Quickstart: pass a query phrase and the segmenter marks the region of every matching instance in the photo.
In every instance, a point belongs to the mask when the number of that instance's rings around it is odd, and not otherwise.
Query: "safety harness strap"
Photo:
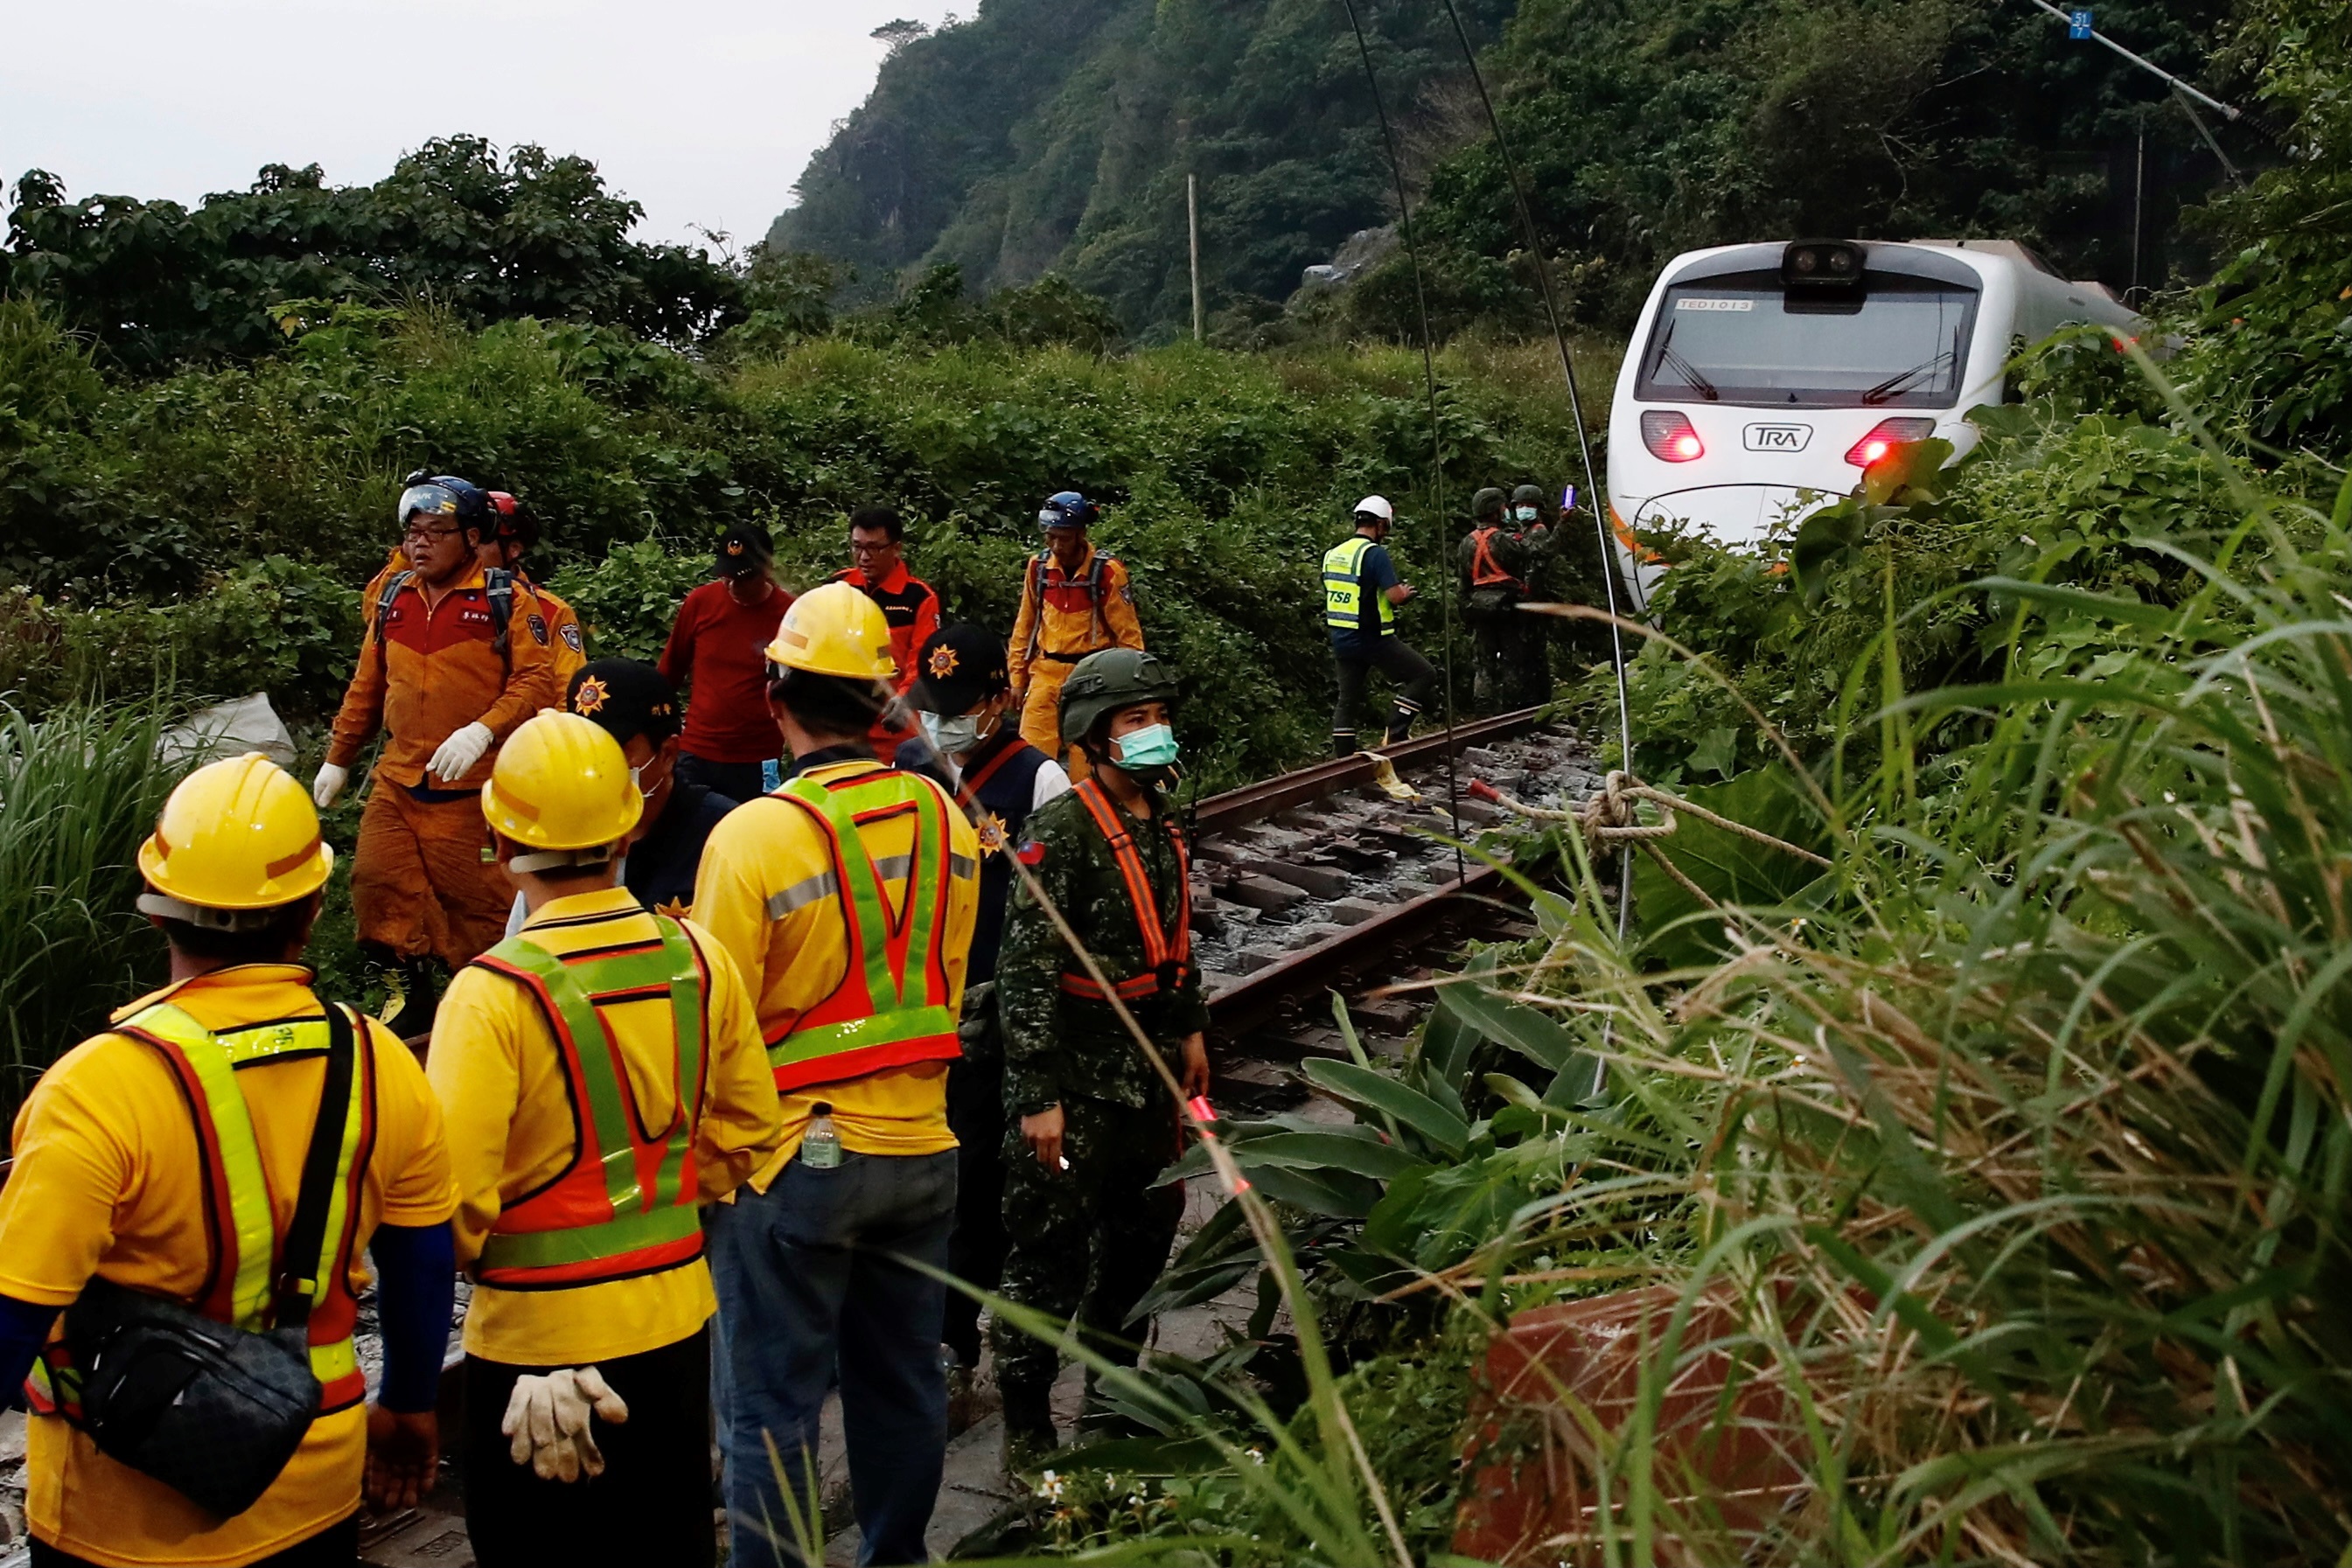
[[[1162,922],[1150,875],[1125,814],[1108,798],[1097,780],[1090,778],[1076,784],[1073,789],[1108,842],[1133,907],[1148,972],[1114,983],[1113,991],[1125,1000],[1146,997],[1181,985],[1188,970],[1190,955],[1189,856],[1181,832],[1170,831],[1177,862],[1178,895],[1173,921]],[[1104,990],[1085,973],[1065,971],[1060,977],[1060,987],[1066,994],[1103,1000]]]

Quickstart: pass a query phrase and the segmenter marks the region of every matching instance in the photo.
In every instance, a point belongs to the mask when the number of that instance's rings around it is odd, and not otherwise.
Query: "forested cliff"
[[[2069,271],[2125,287],[2202,272],[2205,252],[2173,219],[2225,179],[2222,164],[2162,83],[2021,0],[1455,0],[1530,182],[1538,222],[1587,319],[1622,320],[1664,256],[1699,244],[1802,233],[1881,237],[1956,235],[2020,238]],[[851,262],[870,288],[919,264],[957,263],[968,283],[995,288],[1057,271],[1108,300],[1132,331],[1163,334],[1188,319],[1184,175],[1200,174],[1204,281],[1210,309],[1229,323],[1263,320],[1356,230],[1392,221],[1395,204],[1366,75],[1340,0],[985,0],[975,16],[924,37],[906,28],[873,93],[810,162],[770,242]],[[1527,315],[1531,303],[1511,201],[1443,0],[1358,0],[1413,192],[1434,245],[1436,304],[1445,321]],[[2217,48],[2230,15],[2226,0],[2136,1],[2098,6],[2100,30],[2222,96],[2246,85]],[[1354,308],[1360,328],[1395,331],[1404,292],[1376,285]],[[2208,112],[2209,124],[2233,162],[2261,161],[2263,143]]]

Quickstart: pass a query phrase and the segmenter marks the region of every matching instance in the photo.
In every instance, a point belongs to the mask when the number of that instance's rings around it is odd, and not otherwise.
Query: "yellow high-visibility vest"
[[[1375,542],[1360,533],[1328,550],[1322,561],[1322,575],[1326,594],[1326,625],[1334,630],[1360,631],[1364,627],[1363,609],[1366,587],[1361,576],[1362,559]],[[1377,634],[1389,635],[1392,630],[1396,613],[1385,592],[1375,592]]]

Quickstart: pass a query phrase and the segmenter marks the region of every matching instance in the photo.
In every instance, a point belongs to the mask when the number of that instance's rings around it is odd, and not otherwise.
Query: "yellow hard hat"
[[[481,795],[482,812],[492,829],[506,839],[550,854],[517,856],[509,864],[528,872],[598,858],[568,852],[608,848],[625,837],[643,817],[644,800],[618,741],[593,719],[548,708],[520,726],[506,740]]]
[[[265,756],[257,752],[209,764],[190,773],[169,795],[152,833],[138,852],[137,865],[152,891],[136,900],[142,912],[216,929],[237,930],[265,924],[280,911],[317,892],[329,880],[333,860],[308,790]]]
[[[893,679],[897,673],[887,620],[866,591],[848,582],[835,581],[818,587],[797,598],[784,615],[765,656],[773,664],[811,673],[856,679]]]

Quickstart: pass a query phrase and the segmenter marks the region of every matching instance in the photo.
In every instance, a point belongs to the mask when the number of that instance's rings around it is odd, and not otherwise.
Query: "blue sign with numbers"
[[[2069,15],[2070,39],[2085,40],[2093,37],[2093,11],[2088,7],[2072,9]]]

